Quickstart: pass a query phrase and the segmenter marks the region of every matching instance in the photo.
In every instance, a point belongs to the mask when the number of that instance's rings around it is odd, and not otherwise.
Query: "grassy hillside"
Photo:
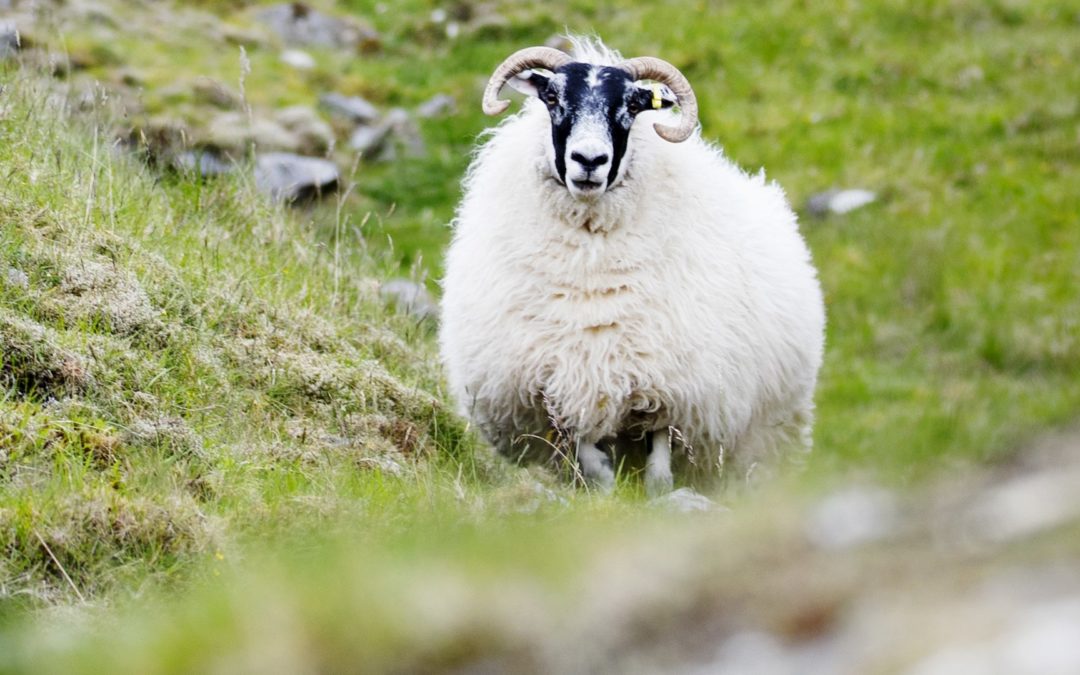
[[[382,36],[372,54],[310,49],[316,67],[299,72],[279,62],[280,44],[260,35],[248,3],[100,3],[105,18],[87,20],[76,3],[41,16],[27,36],[32,49],[65,54],[73,65],[45,74],[29,50],[0,69],[0,672],[313,671],[471,668],[580,669],[709,661],[713,642],[753,628],[792,645],[844,630],[855,610],[904,604],[953,616],[962,590],[1015,571],[1021,576],[1077,560],[1076,511],[1012,538],[969,533],[966,519],[991,488],[1029,470],[1075,475],[1075,439],[1048,454],[1032,451],[1034,439],[1077,418],[1080,404],[1080,70],[1080,18],[1068,2],[814,3],[625,3],[617,9],[581,0],[528,9],[509,2],[438,6],[428,2],[354,2],[321,5],[365,18]],[[844,216],[802,218],[826,290],[830,325],[813,454],[805,471],[749,496],[720,495],[735,511],[680,519],[646,507],[633,480],[605,499],[567,488],[542,471],[514,469],[492,459],[444,397],[430,326],[388,310],[378,296],[379,281],[407,270],[434,280],[470,146],[490,120],[478,113],[479,92],[492,66],[517,47],[543,42],[561,29],[599,33],[627,55],[657,54],[680,66],[698,90],[704,132],[749,170],[764,166],[800,208],[814,192],[833,187],[869,187],[880,201]],[[456,114],[419,121],[427,154],[386,163],[359,161],[349,189],[313,208],[291,209],[267,204],[244,171],[210,181],[148,165],[114,141],[153,130],[166,116],[194,128],[206,110],[189,85],[202,75],[237,87],[253,111],[314,102],[325,90],[362,95],[381,106],[413,107],[441,92],[457,98]],[[807,539],[805,519],[822,495],[851,482],[889,486],[883,512],[906,522],[868,548],[833,550]],[[949,638],[949,630],[920,625],[918,611],[897,623],[904,637],[851,672],[895,672]],[[345,168],[357,161],[342,147],[329,154]]]

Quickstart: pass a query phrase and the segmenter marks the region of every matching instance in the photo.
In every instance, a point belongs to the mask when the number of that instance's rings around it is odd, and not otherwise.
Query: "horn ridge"
[[[485,114],[490,115],[499,115],[509,107],[510,101],[498,99],[498,95],[503,86],[509,79],[525,70],[535,68],[544,68],[552,71],[573,60],[568,54],[550,47],[528,47],[520,50],[512,54],[499,65],[492,75],[484,91],[482,107]]]

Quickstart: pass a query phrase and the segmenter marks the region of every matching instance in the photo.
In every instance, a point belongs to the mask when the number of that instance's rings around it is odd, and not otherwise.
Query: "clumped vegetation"
[[[349,2],[321,6],[358,15],[381,36],[361,54],[313,47],[314,68],[291,70],[251,17],[263,3],[105,3],[86,16],[80,3],[60,3],[26,35],[24,52],[0,66],[0,672],[275,670],[411,669],[653,667],[709,661],[715,641],[753,627],[794,645],[842,631],[856,612],[911,602],[951,617],[950,593],[1005,574],[1041,580],[1043,570],[1076,562],[1076,510],[1020,535],[980,536],[970,517],[1017,473],[1076,475],[1075,440],[1049,454],[1031,454],[1033,439],[1074,420],[1080,407],[1080,192],[1080,48],[1076,10],[1067,1],[814,4],[674,2],[611,7],[577,0],[525,9],[517,3]],[[804,470],[749,496],[720,496],[734,510],[679,519],[646,507],[633,480],[605,499],[567,488],[543,470],[512,468],[491,458],[443,396],[430,325],[385,307],[379,281],[406,270],[433,285],[470,147],[486,124],[476,101],[490,67],[515,48],[543,42],[562,29],[599,34],[629,55],[657,53],[681,68],[699,92],[704,132],[748,170],[764,166],[799,207],[815,192],[835,187],[872,188],[880,200],[846,215],[802,219],[826,291],[830,325],[813,454]],[[378,164],[328,147],[352,185],[320,203],[290,210],[259,196],[247,169],[205,180],[155,160],[154,143],[201,143],[195,127],[213,99],[199,77],[229,84],[250,110],[312,104],[327,90],[411,109],[440,92],[457,99],[457,114],[419,121],[427,153]],[[848,482],[883,485],[894,497],[893,519],[907,523],[867,547],[832,551],[809,542],[802,523],[820,495]],[[894,634],[908,636],[852,672],[893,672],[947,638],[914,617]]]

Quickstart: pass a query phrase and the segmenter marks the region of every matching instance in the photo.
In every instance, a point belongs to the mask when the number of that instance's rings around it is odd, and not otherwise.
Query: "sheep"
[[[496,116],[510,104],[496,98],[505,82],[528,95],[522,111],[490,130],[468,169],[445,260],[439,347],[450,389],[462,411],[500,453],[515,460],[549,460],[574,453],[585,484],[609,492],[621,462],[643,461],[645,488],[653,496],[673,490],[674,470],[691,485],[729,484],[731,475],[745,480],[796,450],[810,450],[814,407],[813,396],[824,345],[825,309],[815,267],[781,187],[738,168],[697,132],[697,102],[689,82],[673,65],[651,56],[625,60],[598,41],[575,39],[574,57],[549,47],[531,47],[514,53],[495,70],[484,93],[483,111]]]

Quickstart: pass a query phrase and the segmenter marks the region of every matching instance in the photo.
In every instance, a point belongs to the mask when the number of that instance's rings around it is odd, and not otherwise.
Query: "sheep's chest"
[[[644,260],[622,257],[573,259],[537,265],[529,302],[519,308],[521,336],[516,371],[519,391],[526,392],[529,405],[543,404],[547,416],[587,437],[604,438],[633,426],[658,426],[666,424],[664,416],[671,406],[669,355],[670,344],[662,342],[664,313],[649,292],[649,271]]]

